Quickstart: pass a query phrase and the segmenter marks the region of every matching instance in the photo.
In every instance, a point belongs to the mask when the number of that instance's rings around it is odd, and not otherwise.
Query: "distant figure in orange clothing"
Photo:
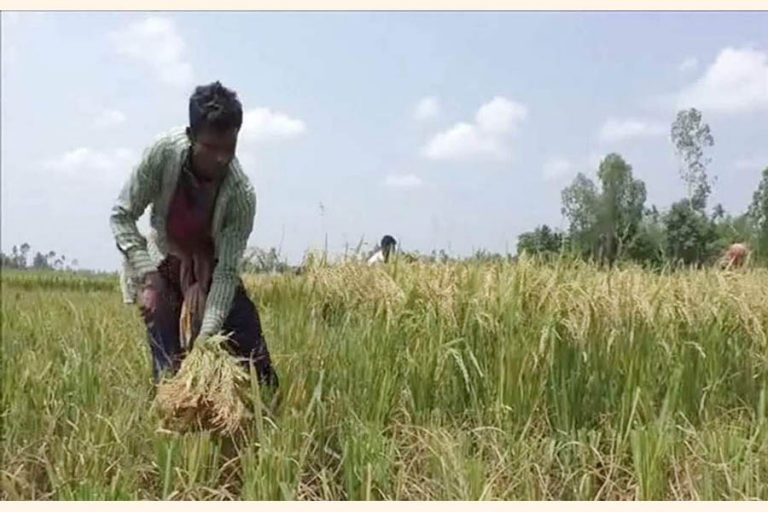
[[[726,269],[730,269],[742,267],[746,261],[748,254],[748,250],[745,244],[739,243],[732,243],[727,250],[721,260],[721,268]]]

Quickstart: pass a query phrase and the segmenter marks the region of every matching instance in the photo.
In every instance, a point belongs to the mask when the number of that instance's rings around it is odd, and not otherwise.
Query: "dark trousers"
[[[165,286],[162,296],[154,313],[145,320],[146,328],[153,361],[152,368],[153,379],[156,384],[163,373],[174,373],[178,370],[184,355],[181,345],[179,324],[182,300],[182,294],[179,282],[178,263],[171,256],[160,265],[159,272]],[[260,383],[274,388],[278,387],[278,377],[273,368],[256,306],[247,295],[241,281],[236,290],[230,311],[223,325],[222,332],[230,334],[227,348],[249,371],[250,365],[254,367]]]

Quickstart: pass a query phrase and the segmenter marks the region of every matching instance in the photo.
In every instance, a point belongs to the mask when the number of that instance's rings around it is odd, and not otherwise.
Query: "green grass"
[[[703,270],[656,275],[633,267],[606,273],[584,264],[562,263],[546,266],[525,260],[515,264],[396,265],[374,269],[351,265],[316,269],[305,275],[246,276],[249,292],[259,302],[268,341],[281,381],[281,400],[275,412],[259,409],[245,436],[227,440],[205,432],[171,436],[156,432],[158,419],[151,407],[150,361],[138,312],[122,304],[117,285],[107,278],[3,273],[2,290],[2,468],[0,496],[5,499],[564,499],[768,499],[768,272],[759,269],[730,273]]]

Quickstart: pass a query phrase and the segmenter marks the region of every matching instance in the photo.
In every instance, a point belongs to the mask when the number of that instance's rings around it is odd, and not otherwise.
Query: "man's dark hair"
[[[235,128],[239,129],[242,124],[243,115],[242,106],[235,92],[223,86],[220,82],[216,81],[210,84],[196,87],[189,101],[189,120],[192,133],[197,135],[202,127],[208,127],[218,131],[224,131]]]

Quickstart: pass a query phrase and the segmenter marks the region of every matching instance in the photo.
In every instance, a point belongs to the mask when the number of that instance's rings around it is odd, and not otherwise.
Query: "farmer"
[[[738,268],[743,266],[748,255],[747,247],[741,243],[732,243],[726,251],[722,260],[721,261],[721,267],[725,269]]]
[[[196,88],[189,100],[189,127],[172,130],[159,138],[149,147],[125,184],[111,211],[110,224],[119,250],[124,256],[121,284],[125,303],[137,300],[147,330],[153,363],[153,379],[156,384],[164,373],[176,373],[190,344],[220,332],[230,335],[229,350],[247,366],[254,366],[260,382],[275,387],[279,384],[273,369],[256,307],[247,295],[238,273],[238,267],[254,223],[256,201],[254,189],[235,156],[237,141],[243,118],[242,106],[234,92],[215,82]],[[180,326],[182,304],[194,311],[190,339],[183,341]],[[151,204],[149,239],[140,234],[136,222]]]
[[[367,262],[370,266],[381,262],[388,263],[391,254],[395,249],[397,243],[393,236],[385,235],[382,239],[380,245],[369,258]]]

